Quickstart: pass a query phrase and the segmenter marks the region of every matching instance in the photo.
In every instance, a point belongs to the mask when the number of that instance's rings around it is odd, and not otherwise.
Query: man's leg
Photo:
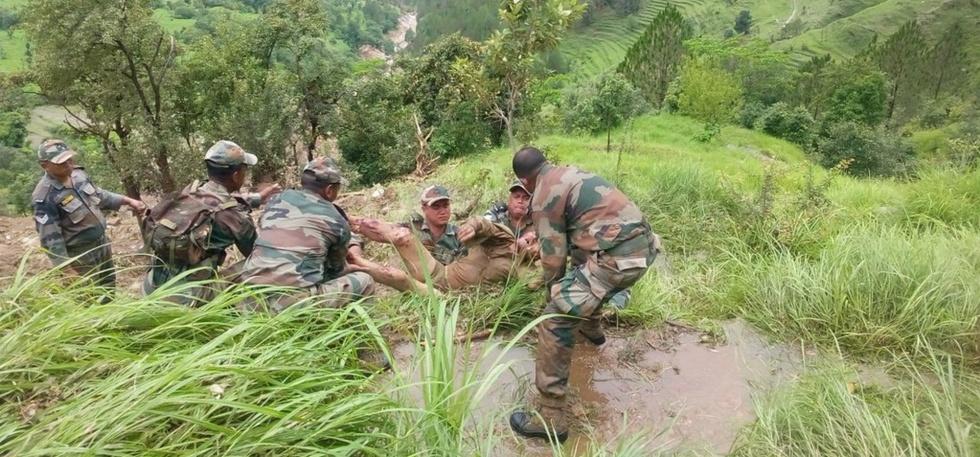
[[[359,256],[352,256],[351,263],[352,266],[367,274],[377,282],[388,286],[400,291],[422,291],[426,289],[426,285],[411,277],[404,271],[399,269],[379,264]]]
[[[353,272],[315,286],[313,293],[323,298],[321,305],[326,307],[335,308],[339,308],[347,304],[367,296],[373,295],[375,291],[375,283],[371,276],[365,272]]]
[[[591,289],[583,276],[584,272],[581,267],[570,273],[558,283],[552,286],[550,299],[544,313],[559,315],[547,319],[538,325],[538,345],[536,357],[535,384],[540,394],[537,406],[541,419],[530,413],[522,411],[515,412],[510,419],[511,427],[519,434],[530,437],[541,437],[552,436],[563,442],[567,437],[568,427],[568,406],[567,393],[569,372],[575,341],[575,333],[579,330],[583,317],[590,316],[598,309],[601,299],[592,294]],[[552,432],[546,435],[545,426]]]
[[[393,245],[404,263],[408,274],[416,280],[424,283],[429,278],[434,278],[440,274],[441,265],[418,241],[408,228],[395,225],[382,221],[370,219],[360,219],[356,226],[357,232],[369,240]]]

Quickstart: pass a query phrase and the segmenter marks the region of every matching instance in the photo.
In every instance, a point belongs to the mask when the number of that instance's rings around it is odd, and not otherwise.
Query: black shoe
[[[538,417],[523,411],[516,411],[511,414],[509,421],[511,427],[514,432],[524,437],[531,438],[542,438],[554,442],[556,439],[559,444],[565,442],[569,436],[567,430],[564,431],[553,429],[549,431],[543,426],[541,421]]]
[[[597,338],[593,338],[584,332],[580,331],[581,334],[590,342],[596,346],[600,346],[606,343],[606,337],[603,335],[601,335]]]

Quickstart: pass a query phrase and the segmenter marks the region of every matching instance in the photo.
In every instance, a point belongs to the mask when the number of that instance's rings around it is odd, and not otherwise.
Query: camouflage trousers
[[[281,312],[287,308],[301,302],[315,306],[330,308],[340,308],[350,303],[374,294],[376,285],[373,279],[365,272],[352,272],[316,285],[307,289],[297,289],[292,293],[281,293],[269,294],[259,300],[246,300],[242,302],[241,308],[252,311],[263,309],[276,313]],[[259,303],[264,299],[265,304]],[[314,296],[314,300],[307,300]]]
[[[583,264],[577,266],[551,287],[550,299],[543,313],[559,314],[540,323],[537,330],[538,338],[536,361],[535,384],[542,396],[554,400],[565,400],[572,354],[578,330],[593,340],[603,336],[600,319],[602,305],[618,293],[631,287],[645,274],[657,252],[652,249],[645,255],[625,259],[601,253],[592,256]]]
[[[172,279],[190,270],[194,270],[171,284],[170,287],[174,289],[174,293],[163,299],[168,302],[188,306],[202,306],[210,301],[228,285],[217,275],[217,259],[207,259],[199,265],[172,267],[164,264],[158,260],[149,268],[142,283],[141,291],[143,296],[147,296]],[[180,287],[191,282],[198,284],[188,287]]]
[[[114,288],[116,284],[116,277],[111,248],[108,239],[104,238],[98,242],[81,246],[72,246],[67,248],[68,257],[78,257],[70,265],[79,275],[91,278],[94,283],[104,288]]]

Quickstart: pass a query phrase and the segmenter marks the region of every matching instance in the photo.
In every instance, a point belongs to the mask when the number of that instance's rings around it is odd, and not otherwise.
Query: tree
[[[829,71],[833,61],[828,53],[822,56],[814,56],[808,61],[801,65],[793,81],[793,101],[797,104],[807,107],[814,118],[819,117],[826,101],[832,82],[828,76]]]
[[[841,65],[834,65],[828,72],[828,80],[832,82],[828,87],[829,95],[826,100],[823,110],[825,122],[836,123],[848,121],[855,122],[868,126],[876,126],[884,120],[886,114],[887,100],[887,86],[888,82],[884,74],[861,59],[854,59]]]
[[[961,22],[957,21],[944,32],[935,45],[931,48],[927,57],[932,83],[932,98],[938,98],[940,93],[943,89],[951,91],[956,89],[968,76],[964,63],[967,55],[964,45],[966,38]]]
[[[582,130],[594,133],[606,132],[606,152],[611,151],[611,131],[627,120],[642,112],[644,107],[642,94],[620,74],[614,73],[604,73],[583,87],[574,87],[567,91],[563,108],[566,112],[566,129],[571,130]]]
[[[740,34],[749,34],[752,24],[752,19],[751,14],[749,10],[741,10],[737,16],[733,27],[734,31]]]
[[[412,106],[404,104],[404,95],[400,90],[404,85],[398,74],[386,74],[379,72],[351,82],[340,105],[340,126],[338,134],[338,145],[343,157],[359,175],[359,181],[369,186],[415,170],[416,126],[412,118]]]
[[[892,35],[883,43],[872,48],[870,54],[871,58],[888,77],[890,83],[886,115],[887,119],[892,120],[896,111],[896,107],[901,107],[909,111],[913,110],[923,87],[926,59],[926,40],[920,27],[914,19],[903,25],[896,33]]]
[[[489,101],[492,116],[503,125],[511,147],[515,146],[514,131],[514,121],[527,90],[533,79],[532,69],[535,59],[540,53],[554,48],[568,29],[581,15],[584,7],[578,0],[502,0],[499,15],[504,28],[496,31],[487,41],[486,76],[493,88]]]
[[[905,174],[911,171],[914,165],[914,150],[908,142],[886,130],[873,128],[853,122],[844,122],[831,125],[822,132],[817,142],[817,151],[821,164],[828,168],[833,167],[843,161],[849,161],[848,173],[858,176],[893,176]]]
[[[712,61],[705,59],[690,59],[683,66],[679,77],[678,92],[678,104],[679,112],[705,122],[705,133],[698,138],[706,141],[711,139],[720,129],[721,124],[728,122],[738,113],[742,102],[742,91],[738,81],[734,77]]]
[[[618,70],[643,93],[644,97],[654,106],[660,107],[667,92],[668,85],[675,79],[684,54],[683,42],[689,34],[684,22],[684,18],[674,6],[668,4],[647,27],[643,34],[628,51]]]
[[[171,75],[177,56],[176,41],[155,22],[147,2],[142,0],[120,0],[108,3],[101,0],[48,0],[25,10],[28,34],[32,44],[35,79],[43,92],[69,110],[73,119],[70,123],[76,130],[99,137],[107,158],[120,173],[128,195],[139,196],[140,183],[155,182],[164,191],[174,191],[177,183],[171,171],[171,140],[168,129],[172,111],[170,103]],[[79,106],[84,113],[75,113]]]

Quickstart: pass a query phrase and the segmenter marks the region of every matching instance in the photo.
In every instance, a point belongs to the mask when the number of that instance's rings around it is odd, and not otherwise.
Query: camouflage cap
[[[421,203],[428,206],[440,200],[450,200],[449,190],[440,185],[434,185],[428,187],[422,191],[420,199]]]
[[[340,168],[333,159],[326,157],[318,157],[308,162],[302,173],[310,173],[315,177],[318,182],[323,182],[332,184],[337,183],[346,184],[346,180],[342,177]]]
[[[516,189],[520,189],[521,190],[529,195],[533,194],[529,191],[527,189],[520,181],[521,180],[514,180],[510,186],[508,191],[512,192]]]
[[[49,139],[42,142],[37,151],[38,160],[50,162],[57,164],[61,164],[73,157],[76,154],[63,140]]]
[[[230,167],[242,165],[242,164],[251,166],[257,164],[257,156],[246,152],[238,145],[230,141],[225,140],[221,140],[208,149],[205,155],[205,160],[215,165]]]

